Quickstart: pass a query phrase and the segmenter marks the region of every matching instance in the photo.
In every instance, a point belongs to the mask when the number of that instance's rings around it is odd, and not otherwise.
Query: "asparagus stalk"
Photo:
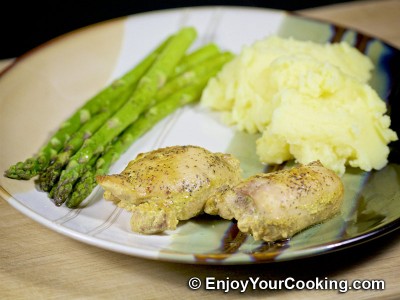
[[[183,58],[179,64],[175,68],[171,77],[172,78],[181,74],[209,58],[221,52],[220,51],[218,47],[218,46],[212,43],[203,46],[197,49]]]
[[[189,27],[181,29],[176,35],[174,35],[157,58],[153,64],[140,80],[136,89],[133,94],[123,107],[119,110],[90,138],[86,140],[80,150],[72,157],[66,168],[62,173],[54,194],[56,205],[60,205],[66,201],[71,193],[73,185],[76,181],[83,173],[85,164],[95,155],[104,151],[104,147],[123,131],[127,127],[136,120],[139,116],[148,106],[151,102],[158,89],[163,86],[174,69],[196,37],[196,32],[194,28]]]
[[[121,77],[105,88],[89,100],[73,114],[70,118],[63,122],[57,132],[54,133],[47,144],[43,146],[35,156],[29,158],[22,162],[17,163],[5,171],[5,176],[10,178],[27,180],[35,176],[49,165],[56,154],[61,150],[65,143],[71,136],[75,132],[87,121],[102,108],[109,105],[114,99],[119,97],[137,83],[142,76],[153,63],[161,51],[169,43],[169,38],[159,46],[139,63],[136,67],[126,73]]]
[[[39,176],[38,182],[41,189],[46,192],[50,191],[57,182],[64,167],[68,162],[71,156],[79,150],[85,140],[89,138],[108,120],[110,116],[122,106],[130,96],[131,92],[130,90],[126,90],[120,97],[118,97],[101,112],[94,116],[83,125],[66,143],[63,150],[54,158],[54,162],[43,171]]]
[[[99,156],[100,155],[95,155],[97,156],[92,157],[89,161],[84,167],[84,174],[79,180],[75,186],[75,187],[70,186],[71,189],[74,188],[74,193],[79,194],[80,190],[84,189],[83,188],[83,185],[86,185],[85,187],[85,188],[89,188],[90,187],[86,184],[90,184],[87,177],[89,176],[89,172],[94,171],[94,166]],[[56,186],[53,186],[50,191],[48,195],[50,199],[54,199],[54,194],[56,190]],[[95,187],[93,185],[92,189]]]
[[[66,202],[66,206],[69,208],[77,208],[79,204],[81,204],[84,199],[86,199],[97,185],[96,178],[95,180],[96,172],[95,167],[91,166],[82,176],[76,184],[72,193],[71,198],[69,198]]]
[[[205,62],[199,63],[193,67],[167,82],[157,93],[154,100],[158,101],[161,99],[165,99],[175,91],[183,87],[196,81],[197,80],[201,80],[204,75],[208,74],[211,70],[215,68],[219,68],[228,61],[232,59],[233,54],[229,52],[222,53],[218,53],[213,56],[208,58]]]

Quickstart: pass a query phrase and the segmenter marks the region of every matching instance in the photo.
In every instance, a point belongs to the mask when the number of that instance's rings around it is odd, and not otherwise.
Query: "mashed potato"
[[[318,159],[327,167],[340,174],[344,173],[346,164],[366,170],[379,169],[386,165],[389,151],[387,144],[397,139],[396,133],[389,128],[390,120],[386,114],[386,106],[373,89],[367,84],[373,65],[369,59],[354,48],[345,43],[324,45],[281,38],[275,36],[256,42],[253,46],[244,48],[241,54],[225,66],[218,76],[211,80],[204,91],[201,101],[203,105],[216,110],[224,111],[224,120],[229,124],[234,124],[241,130],[253,133],[262,132],[262,137],[257,142],[257,153],[263,163],[279,163],[292,159],[305,164]]]

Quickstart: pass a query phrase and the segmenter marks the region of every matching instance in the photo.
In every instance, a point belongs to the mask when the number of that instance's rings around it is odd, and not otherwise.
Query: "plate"
[[[381,41],[348,29],[300,17],[286,12],[264,9],[229,7],[204,7],[175,9],[134,15],[105,22],[84,28],[53,40],[20,57],[0,78],[0,100],[1,104],[0,133],[1,146],[0,163],[1,170],[34,154],[59,124],[87,99],[138,62],[163,39],[183,26],[194,26],[200,34],[193,48],[208,42],[214,42],[224,49],[239,53],[243,46],[273,34],[324,43],[345,40],[369,56],[376,65],[371,84],[392,109],[393,129],[398,129],[395,97],[399,97],[399,73],[394,66],[399,65],[399,51]],[[293,260],[330,252],[368,241],[398,228],[400,224],[400,169],[397,163],[397,148],[393,148],[391,162],[382,170],[375,172],[364,172],[349,168],[343,178],[345,185],[345,199],[341,214],[331,220],[302,231],[289,240],[272,243],[255,242],[252,237],[239,232],[235,223],[213,217],[201,216],[180,224],[177,230],[158,235],[145,236],[130,232],[129,213],[102,199],[102,191],[97,187],[85,201],[85,207],[73,210],[54,206],[45,193],[36,191],[33,180],[19,181],[0,177],[1,195],[11,205],[28,217],[57,232],[83,242],[113,251],[150,259],[188,263],[215,264],[244,264]],[[212,151],[230,152],[239,158],[246,173],[263,172],[264,166],[258,162],[252,147],[255,136],[240,133],[222,124],[216,116],[195,105],[186,107],[164,119],[130,148],[111,169],[112,173],[120,172],[136,154],[164,146],[190,144],[202,146]]]

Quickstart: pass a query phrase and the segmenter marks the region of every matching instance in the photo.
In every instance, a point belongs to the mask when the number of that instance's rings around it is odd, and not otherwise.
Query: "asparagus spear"
[[[188,84],[200,79],[201,80],[204,75],[208,73],[211,69],[218,68],[224,64],[228,61],[232,59],[233,54],[229,52],[224,52],[223,54],[219,53],[213,56],[208,58],[205,62],[199,63],[193,67],[167,82],[157,93],[154,100],[159,101],[160,99],[164,99],[180,88],[181,88]]]
[[[84,167],[84,174],[80,179],[76,185],[76,190],[74,186],[74,192],[79,193],[79,191],[83,189],[83,184],[88,184],[89,182],[87,176],[88,176],[90,171],[94,171],[94,166],[99,156],[100,155],[94,155]],[[53,186],[50,191],[48,195],[50,199],[54,199],[54,194],[56,190],[56,186]],[[85,186],[85,188],[89,188],[89,186]],[[94,185],[91,190],[95,187]],[[72,184],[70,188],[72,189]]]
[[[134,68],[105,88],[89,100],[73,114],[70,118],[63,122],[57,132],[52,136],[47,144],[43,146],[35,156],[27,159],[25,161],[17,163],[5,171],[5,176],[10,178],[27,180],[35,176],[49,165],[54,157],[62,148],[71,135],[79,129],[83,123],[90,119],[93,114],[95,114],[102,108],[109,105],[114,99],[120,96],[137,83],[144,73],[151,65],[155,60],[161,51],[170,40],[167,39],[144,59]]]
[[[175,35],[170,40],[150,68],[140,80],[136,89],[133,94],[123,107],[119,110],[90,138],[86,140],[81,148],[71,159],[66,168],[62,173],[54,194],[56,205],[60,205],[67,200],[71,192],[73,184],[83,173],[85,164],[95,155],[104,151],[104,147],[115,137],[120,134],[123,130],[136,120],[141,113],[146,109],[159,88],[164,85],[171,73],[194,40],[196,36],[195,28],[187,27],[182,29]]]
[[[64,167],[68,162],[71,156],[79,150],[85,140],[89,138],[108,120],[110,116],[122,106],[130,96],[131,92],[130,90],[126,90],[120,97],[118,97],[101,112],[95,115],[82,126],[66,143],[63,150],[54,158],[54,162],[43,171],[39,176],[38,182],[41,189],[46,192],[50,191],[57,182]]]
[[[212,43],[205,45],[201,47],[184,57],[174,70],[171,76],[172,78],[181,74],[190,69],[199,63],[204,61],[209,58],[221,52],[220,51],[218,47],[218,46]]]
[[[97,183],[95,179],[96,173],[95,168],[94,166],[90,166],[91,168],[85,172],[76,184],[72,193],[71,198],[69,198],[66,202],[66,206],[69,208],[75,208],[85,199],[86,199],[97,185]]]

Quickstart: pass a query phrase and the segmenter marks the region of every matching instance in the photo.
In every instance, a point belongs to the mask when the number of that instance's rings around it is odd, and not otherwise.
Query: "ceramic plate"
[[[225,7],[204,7],[168,10],[135,15],[90,26],[60,37],[22,56],[0,77],[0,100],[1,104],[0,131],[1,148],[0,167],[3,171],[13,164],[34,154],[61,122],[87,99],[138,62],[163,39],[183,26],[192,25],[197,29],[199,36],[192,49],[208,42],[214,42],[224,49],[239,53],[243,46],[273,34],[305,40],[309,39],[321,43],[345,40],[369,56],[376,65],[371,84],[392,108],[392,119],[398,119],[395,98],[399,96],[399,79],[395,65],[399,66],[399,51],[382,42],[348,29],[295,16],[284,12],[264,9]],[[400,169],[393,155],[391,164],[377,172],[363,172],[350,168],[343,178],[345,185],[345,201],[340,215],[326,222],[303,231],[288,241],[273,243],[255,242],[252,237],[239,232],[235,223],[213,217],[201,216],[180,224],[177,230],[158,235],[145,236],[131,232],[129,224],[130,214],[102,198],[102,191],[97,187],[85,201],[84,208],[72,210],[65,207],[56,207],[45,194],[36,190],[33,181],[19,181],[0,177],[1,196],[25,215],[55,231],[83,242],[114,251],[152,259],[190,263],[219,264],[240,264],[282,261],[317,255],[341,249],[372,239],[397,228],[400,224]],[[202,146],[212,151],[230,152],[239,158],[246,175],[265,170],[255,157],[254,136],[239,133],[221,123],[218,117],[195,105],[183,108],[162,121],[132,146],[111,169],[112,173],[119,172],[139,153],[166,146],[190,144]],[[398,124],[394,122],[392,128],[396,129]]]

